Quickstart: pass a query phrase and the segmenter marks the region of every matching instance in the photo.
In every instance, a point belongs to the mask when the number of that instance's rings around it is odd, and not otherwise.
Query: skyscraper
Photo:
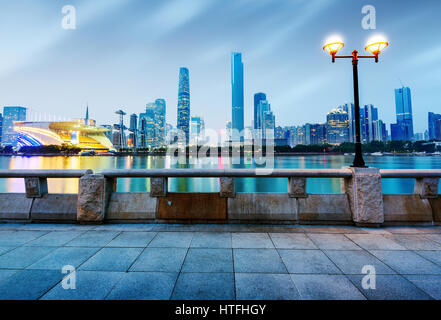
[[[341,109],[332,109],[327,115],[326,131],[327,137],[327,142],[330,144],[338,144],[349,141],[349,126],[348,113]]]
[[[14,129],[14,121],[26,121],[26,108],[18,106],[5,106],[3,110],[3,117],[2,140],[3,145],[11,145],[15,147],[17,146],[17,135]]]
[[[203,133],[204,127],[203,129],[204,124],[204,120],[199,116],[191,116],[191,127],[190,132],[191,136],[190,143],[194,145],[200,145],[203,141],[204,140]]]
[[[266,100],[266,94],[264,93],[256,93],[254,96],[254,116],[253,129],[259,129],[262,127],[261,124],[259,117],[260,112],[259,111],[259,107],[260,101],[262,101]]]
[[[185,133],[186,139],[186,144],[190,143],[189,142],[190,118],[190,98],[189,75],[189,70],[185,67],[180,68],[179,79],[178,101],[177,112],[177,129],[181,130]]]
[[[0,145],[1,147],[2,139],[2,132],[3,118],[1,112],[0,115]]]
[[[233,52],[231,55],[231,73],[232,95],[232,126],[233,132],[232,141],[243,141],[243,136],[240,135],[244,128],[244,87],[242,55],[241,53]]]
[[[146,112],[139,115],[138,138],[138,144],[140,147],[159,148],[165,146],[165,121],[166,103],[164,99],[156,99],[155,102],[146,104]]]
[[[437,139],[441,139],[441,137],[438,137],[436,127],[438,119],[439,120],[441,120],[441,114],[437,114],[430,112],[428,114],[428,136],[429,140]]]
[[[343,105],[338,108],[344,111],[348,114],[348,136],[349,142],[355,142],[356,138],[355,129],[355,119],[354,104],[352,103],[347,103]],[[362,114],[361,110],[359,114]]]
[[[413,128],[412,103],[411,105],[411,92],[409,87],[403,87],[395,90],[396,117],[397,121],[396,124],[391,124],[391,130],[392,140],[412,140],[414,135]]]

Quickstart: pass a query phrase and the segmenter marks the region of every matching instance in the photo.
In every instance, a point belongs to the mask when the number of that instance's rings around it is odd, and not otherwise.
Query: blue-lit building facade
[[[146,109],[145,113],[140,113],[138,121],[138,126],[137,130],[138,134],[137,145],[142,148],[159,148],[165,146],[165,127],[166,107],[166,103],[164,99],[158,99],[151,103],[146,104]]]
[[[189,70],[185,67],[180,68],[179,77],[178,103],[177,110],[177,129],[181,130],[185,133],[186,139],[186,144],[190,143],[189,142],[190,126],[190,93],[189,74]]]
[[[395,90],[396,119],[396,124],[391,124],[391,136],[392,140],[412,140],[414,136],[413,125],[412,105],[411,100],[411,92],[409,87],[403,87]]]
[[[19,121],[26,121],[26,108],[19,106],[5,106],[3,110],[2,138],[2,145],[12,145],[13,147],[17,147],[18,141],[18,134],[14,130],[14,122]]]
[[[1,113],[0,114],[0,145],[1,147],[2,139],[2,133],[3,121],[3,117]]]
[[[264,93],[256,93],[254,96],[254,114],[253,125],[253,129],[259,129],[263,126],[261,126],[261,122],[259,117],[261,112],[260,111],[260,102],[266,100],[266,94]]]
[[[441,114],[437,114],[430,112],[428,114],[428,139],[431,140],[441,140]]]
[[[244,126],[244,85],[243,70],[242,55],[241,53],[233,52],[231,55],[231,74],[232,96],[232,127],[233,131],[232,138],[233,141],[243,141],[243,136],[237,133],[243,132]]]

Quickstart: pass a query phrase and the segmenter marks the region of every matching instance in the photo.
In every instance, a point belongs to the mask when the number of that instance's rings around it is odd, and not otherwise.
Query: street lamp
[[[344,47],[344,43],[340,37],[335,36],[327,40],[323,48],[323,50],[329,53],[332,57],[332,62],[334,63],[336,58],[347,59],[352,59],[353,69],[354,97],[355,127],[356,140],[355,147],[355,158],[352,167],[366,167],[363,159],[362,150],[360,128],[360,115],[359,96],[358,73],[358,58],[373,58],[377,64],[379,54],[388,46],[388,42],[383,37],[377,36],[369,40],[364,50],[371,52],[374,55],[364,56],[359,56],[357,50],[353,51],[351,56],[337,56],[336,53]]]

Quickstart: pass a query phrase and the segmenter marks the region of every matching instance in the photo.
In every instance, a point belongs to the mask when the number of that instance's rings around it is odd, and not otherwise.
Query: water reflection
[[[192,159],[186,164],[177,164],[168,157],[162,156],[92,157],[8,157],[0,156],[0,169],[91,169],[96,172],[105,169],[187,168],[253,168],[258,167],[253,160],[223,157],[202,159]],[[351,165],[353,156],[283,156],[274,158],[274,168],[339,168]],[[441,157],[422,156],[396,157],[389,156],[377,157],[365,157],[368,166],[389,169],[441,169]],[[283,193],[287,191],[287,178],[237,178],[236,183],[236,192],[254,192],[258,193],[277,192]],[[217,178],[169,178],[169,192],[219,192],[219,187]],[[308,179],[307,189],[308,193],[340,193],[341,187],[340,179],[312,179]],[[143,192],[150,191],[149,178],[120,178],[118,182],[117,192]],[[383,193],[413,193],[414,179],[383,179]],[[49,193],[76,193],[78,189],[78,179],[48,179]],[[0,179],[0,192],[24,192],[24,179]]]

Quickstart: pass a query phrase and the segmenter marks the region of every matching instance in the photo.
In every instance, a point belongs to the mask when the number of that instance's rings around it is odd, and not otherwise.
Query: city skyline
[[[25,4],[38,9],[26,19],[26,23],[13,21],[9,17],[21,11],[21,1],[11,4],[1,12],[1,23],[13,32],[4,35],[6,46],[0,54],[0,84],[3,89],[0,105],[22,105],[41,112],[75,118],[82,114],[87,101],[100,124],[114,123],[113,111],[123,105],[128,114],[137,113],[149,101],[162,96],[170,106],[177,105],[176,88],[176,69],[185,64],[192,72],[192,112],[205,115],[207,128],[223,129],[226,121],[231,119],[231,93],[229,77],[229,55],[235,51],[243,53],[244,71],[244,124],[253,121],[253,94],[265,91],[278,118],[277,125],[299,124],[317,121],[315,114],[324,114],[331,108],[352,100],[350,68],[334,68],[321,50],[322,41],[330,34],[336,32],[344,35],[347,51],[353,47],[361,50],[367,37],[376,33],[385,33],[392,44],[381,57],[381,64],[372,66],[360,65],[361,104],[371,103],[383,109],[383,121],[389,124],[395,122],[395,108],[392,90],[403,85],[412,87],[415,132],[425,132],[428,111],[437,111],[438,105],[436,93],[440,92],[439,67],[430,63],[437,57],[441,47],[430,25],[436,21],[435,8],[441,5],[434,1],[432,8],[417,7],[412,1],[404,1],[402,6],[394,6],[391,2],[371,1],[377,10],[377,30],[363,30],[360,24],[363,1],[352,1],[344,6],[336,1],[314,1],[290,3],[281,1],[263,1],[258,4],[248,1],[236,1],[230,4],[218,1],[150,1],[146,4],[113,0],[111,1],[77,2],[78,25],[76,30],[64,30],[60,28],[61,10],[56,4]],[[118,17],[133,17],[137,23],[115,23]],[[176,108],[167,108],[167,119],[176,119]],[[150,28],[145,40],[141,36],[141,26]],[[152,21],[162,21],[155,24],[146,22],[147,12],[151,12]],[[122,44],[123,50],[112,50],[113,46]],[[231,16],[229,23],[220,16]],[[411,46],[407,45],[410,39],[416,43]],[[116,39],[106,36],[113,32]],[[182,9],[182,18],[176,15]],[[197,28],[203,23],[205,30]]]

